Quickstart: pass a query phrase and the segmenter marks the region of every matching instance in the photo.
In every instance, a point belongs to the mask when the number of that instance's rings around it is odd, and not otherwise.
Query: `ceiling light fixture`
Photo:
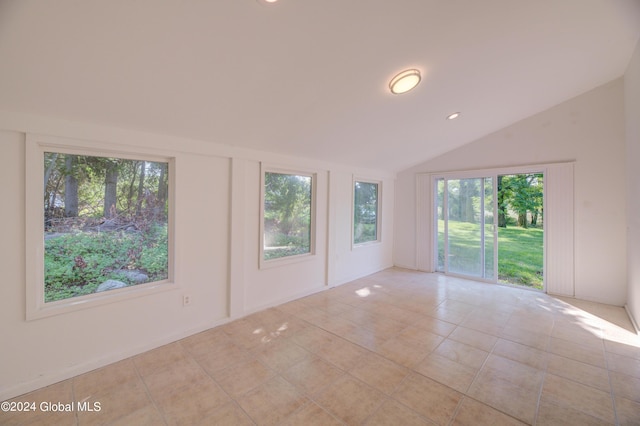
[[[390,91],[394,94],[400,94],[405,93],[417,86],[421,79],[420,71],[416,69],[409,69],[399,73],[390,80],[389,87]]]
[[[456,112],[451,114],[446,117],[447,120],[452,120],[458,118],[461,114],[460,112]]]

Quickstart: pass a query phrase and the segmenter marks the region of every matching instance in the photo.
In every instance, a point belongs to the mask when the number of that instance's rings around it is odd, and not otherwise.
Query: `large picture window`
[[[262,260],[270,260],[313,253],[313,234],[312,230],[313,216],[313,194],[314,180],[312,175],[296,173],[287,173],[271,171],[265,171],[263,193],[264,198],[263,209],[263,229]]]
[[[93,151],[30,142],[27,152],[27,235],[28,253],[36,253],[35,264],[28,268],[28,317],[39,317],[114,299],[109,294],[126,297],[127,289],[154,289],[159,284],[169,282],[171,275],[171,201],[172,164],[170,160],[151,156],[122,154],[97,154]]]
[[[377,241],[379,240],[379,183],[360,181],[356,180],[354,184],[354,201],[353,244],[360,244]]]
[[[167,279],[169,266],[168,251],[168,163],[118,158],[45,152],[43,165],[45,176],[43,213],[45,221],[44,244],[44,299],[48,302]]]

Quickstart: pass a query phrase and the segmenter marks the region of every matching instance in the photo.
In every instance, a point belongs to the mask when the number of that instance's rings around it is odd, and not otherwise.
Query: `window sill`
[[[168,291],[176,290],[179,286],[173,282],[165,281],[161,281],[135,285],[120,289],[111,290],[104,292],[85,295],[57,301],[39,303],[35,306],[28,306],[26,319],[29,321],[90,308],[101,306],[129,299],[151,295]]]

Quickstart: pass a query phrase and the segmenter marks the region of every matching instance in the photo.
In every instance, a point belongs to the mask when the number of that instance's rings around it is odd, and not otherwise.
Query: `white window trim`
[[[26,320],[33,320],[76,311],[157,293],[176,289],[175,270],[175,168],[175,158],[160,156],[144,149],[131,149],[120,144],[116,150],[112,145],[47,136],[27,134],[26,140],[25,165],[25,239],[26,261]],[[45,152],[52,152],[162,162],[168,163],[169,173],[169,191],[168,195],[169,211],[168,238],[169,250],[169,277],[165,280],[141,284],[134,286],[44,303],[44,223],[42,199],[44,172],[43,162]]]
[[[317,172],[315,171],[286,168],[261,163],[260,180],[260,211],[259,242],[259,269],[266,269],[314,259],[316,255],[316,218],[317,214],[316,210],[317,184]],[[311,178],[311,206],[310,211],[311,215],[310,222],[310,251],[307,253],[266,260],[264,258],[264,232],[265,234],[264,221],[265,185],[265,179],[266,173],[275,173],[300,176],[306,176]]]
[[[352,191],[351,204],[351,250],[361,247],[367,247],[365,246],[380,244],[382,241],[382,222],[381,218],[382,208],[383,184],[381,180],[362,178],[354,175],[352,179],[352,183],[351,187]],[[355,226],[355,186],[356,182],[375,184],[378,184],[377,197],[376,230],[376,240],[359,243],[355,243],[355,234],[354,230]]]

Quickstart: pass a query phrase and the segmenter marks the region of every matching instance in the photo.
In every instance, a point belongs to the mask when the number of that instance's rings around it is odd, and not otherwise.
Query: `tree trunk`
[[[49,202],[49,206],[50,216],[53,216],[55,213],[55,208],[57,197],[58,192],[62,179],[62,178],[61,174],[58,178],[54,187],[54,189],[51,193],[51,199]]]
[[[538,215],[538,211],[536,210],[531,212],[531,224],[533,227],[537,226]]]
[[[465,211],[464,214],[465,216],[464,221],[470,223],[475,223],[475,217],[473,203],[473,199],[475,195],[475,185],[471,181],[467,181],[466,188],[466,195],[464,201],[464,207]]]
[[[57,160],[59,154],[57,153],[53,153],[51,160],[45,171],[44,178],[44,187],[46,188],[49,181],[51,175],[56,166]]]
[[[158,219],[165,219],[164,214],[166,202],[168,198],[168,163],[160,163],[160,175],[158,184],[157,199],[157,205],[155,208],[155,214],[154,216]]]
[[[465,205],[464,207],[466,196],[467,190],[466,185],[466,181],[460,180],[459,186],[458,205],[458,214],[457,216],[459,221],[465,221]]]
[[[518,215],[518,224],[520,227],[527,228],[527,213],[526,211],[524,212],[519,212]]]
[[[127,213],[131,215],[133,208],[134,188],[137,177],[137,172],[140,162],[134,160],[131,164],[131,178],[128,186],[127,201]]]
[[[507,227],[505,210],[506,212],[506,207],[504,199],[504,195],[503,186],[502,182],[503,176],[499,175],[497,178],[498,186],[497,202],[498,214],[498,227],[505,228]]]
[[[105,185],[104,208],[103,216],[106,218],[113,218],[116,214],[117,191],[118,171],[118,164],[113,162],[109,162],[105,172]]]
[[[144,184],[146,173],[146,162],[142,160],[138,188],[137,198],[136,211],[136,217],[140,217],[142,213],[142,205],[144,194]]]
[[[64,202],[65,210],[65,217],[78,217],[78,182],[73,169],[75,156],[71,155],[65,155],[65,198]]]

